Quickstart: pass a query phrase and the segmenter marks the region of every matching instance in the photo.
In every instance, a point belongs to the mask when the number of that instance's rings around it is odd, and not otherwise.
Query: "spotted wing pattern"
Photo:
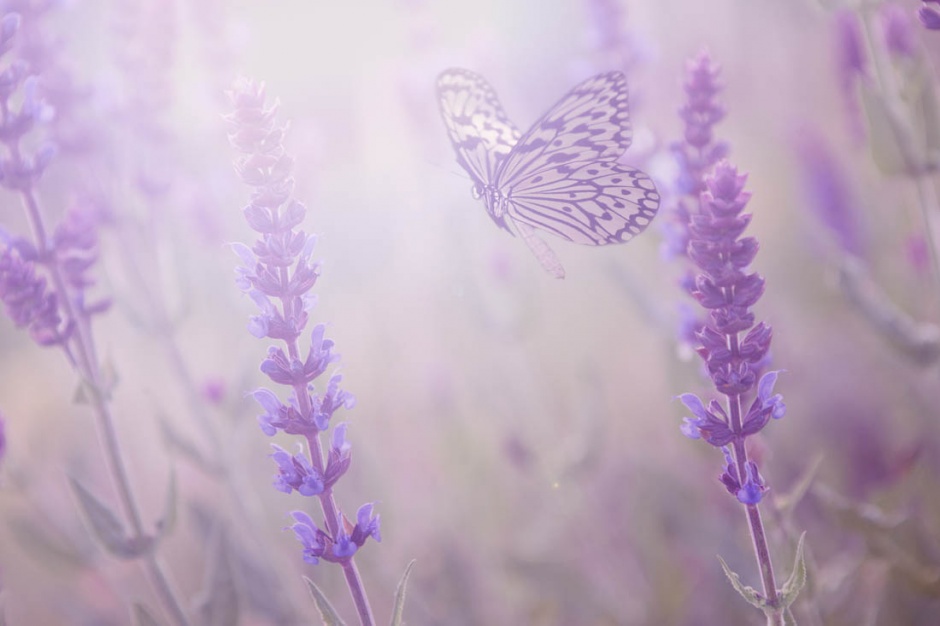
[[[492,184],[506,159],[519,139],[521,134],[517,127],[508,119],[493,89],[482,76],[465,69],[448,69],[438,77],[437,89],[441,113],[460,164],[473,178],[477,185],[484,186]]]
[[[632,138],[628,109],[626,80],[621,72],[608,72],[588,79],[570,91],[520,139],[509,155],[496,181],[500,193],[508,198],[508,212],[512,218],[576,243],[591,245],[604,245],[626,242],[646,228],[658,210],[659,196],[652,181],[642,172],[619,164],[617,160],[630,145]]]
[[[647,228],[658,210],[660,197],[651,179],[641,171],[619,164],[617,160],[631,144],[632,132],[629,115],[626,79],[620,71],[599,74],[574,87],[523,136],[505,114],[492,88],[481,76],[464,69],[448,69],[438,78],[438,93],[442,116],[461,165],[474,179],[476,193],[495,192],[496,200],[490,198],[487,205],[495,222],[511,231],[508,221],[550,273],[563,278],[564,272],[548,245],[538,239],[532,229],[546,231],[567,240],[588,245],[624,243]]]

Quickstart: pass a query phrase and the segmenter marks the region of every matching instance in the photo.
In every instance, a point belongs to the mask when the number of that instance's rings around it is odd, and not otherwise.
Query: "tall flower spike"
[[[772,334],[770,327],[763,322],[757,323],[752,309],[764,292],[764,279],[748,269],[759,249],[756,238],[743,235],[752,217],[744,211],[751,195],[744,188],[747,178],[726,161],[720,161],[705,179],[698,212],[691,216],[688,255],[698,268],[692,295],[708,312],[705,325],[698,334],[698,350],[716,391],[725,397],[724,405],[713,398],[707,405],[695,394],[681,394],[680,399],[692,413],[679,428],[690,439],[701,439],[722,450],[725,462],[719,481],[745,508],[764,585],[764,597],[776,611],[774,624],[782,623],[782,607],[776,606],[778,592],[758,506],[768,489],[755,461],[749,458],[745,440],[762,430],[770,421],[784,417],[786,408],[781,395],[773,392],[780,372],[759,373],[769,351]]]
[[[725,116],[725,109],[716,99],[722,88],[719,78],[720,67],[712,61],[708,53],[704,51],[686,64],[686,74],[683,86],[686,98],[678,113],[684,123],[683,140],[672,144],[671,150],[679,169],[675,189],[679,198],[668,220],[663,221],[663,256],[668,259],[687,257],[690,237],[689,229],[693,214],[697,212],[700,193],[703,189],[703,176],[716,163],[728,153],[728,144],[714,138],[714,127]],[[682,302],[679,307],[679,323],[678,334],[680,350],[688,354],[703,323],[691,307]],[[695,285],[693,275],[687,271],[680,280],[680,285],[684,291],[691,291]]]
[[[313,385],[339,357],[323,323],[313,326],[306,355],[301,357],[300,339],[305,331],[315,299],[310,293],[319,276],[319,264],[310,259],[317,239],[299,228],[307,214],[305,206],[291,197],[294,188],[293,161],[281,145],[286,128],[277,123],[277,103],[267,107],[263,85],[240,79],[229,94],[235,109],[226,118],[230,126],[229,139],[238,154],[234,166],[242,181],[251,188],[250,203],[242,210],[247,223],[259,235],[252,246],[232,245],[242,264],[236,270],[236,283],[258,307],[260,313],[251,317],[248,327],[252,335],[282,342],[271,346],[259,369],[275,384],[287,388],[285,404],[273,390],[262,388],[252,394],[264,412],[258,419],[262,432],[270,436],[280,431],[304,437],[307,447],[294,455],[275,445],[272,457],[278,469],[273,486],[283,492],[318,497],[324,520],[322,529],[307,512],[294,512],[292,529],[303,546],[303,560],[314,565],[323,560],[341,565],[362,624],[375,623],[353,556],[370,535],[379,541],[378,517],[371,518],[371,505],[362,506],[369,513],[351,528],[334,502],[333,489],[350,465],[350,445],[346,440],[346,424],[336,425],[326,459],[321,446],[320,433],[329,429],[331,420],[337,409],[354,407],[353,396],[340,388],[341,375],[333,373],[321,395]]]

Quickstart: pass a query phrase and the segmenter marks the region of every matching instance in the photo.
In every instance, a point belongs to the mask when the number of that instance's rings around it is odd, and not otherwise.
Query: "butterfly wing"
[[[459,163],[470,175],[479,191],[482,187],[493,184],[503,164],[512,151],[521,134],[517,127],[508,119],[493,89],[482,76],[467,70],[454,68],[446,70],[438,77],[437,88],[441,114]]]
[[[619,72],[608,72],[588,79],[571,90],[523,136],[517,142],[498,171],[495,182],[501,194],[509,198],[508,213],[514,220],[551,233],[573,242],[589,245],[602,245],[625,242],[646,228],[658,210],[659,196],[652,181],[642,172],[619,164],[617,160],[630,145],[632,138],[625,76]]]

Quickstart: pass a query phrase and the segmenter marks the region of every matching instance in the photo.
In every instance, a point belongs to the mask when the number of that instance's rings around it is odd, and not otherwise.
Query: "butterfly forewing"
[[[551,172],[561,166],[575,167],[579,164],[616,159],[629,147],[632,137],[628,109],[627,85],[624,75],[619,72],[609,72],[592,77],[572,89],[519,140],[500,172],[496,182],[500,188],[516,193],[524,185],[541,174]]]
[[[482,76],[464,69],[450,69],[443,72],[438,79],[437,87],[442,116],[461,165],[481,186],[494,183],[502,165],[519,139],[521,133],[506,115],[493,89]]]

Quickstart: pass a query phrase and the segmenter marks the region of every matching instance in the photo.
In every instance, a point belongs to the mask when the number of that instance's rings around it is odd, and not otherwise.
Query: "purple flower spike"
[[[262,432],[270,437],[280,431],[305,438],[306,448],[294,455],[275,445],[271,456],[279,469],[273,484],[279,491],[317,497],[322,509],[324,523],[322,530],[307,513],[294,512],[292,529],[303,545],[303,559],[314,565],[321,560],[341,564],[362,623],[376,623],[352,559],[368,536],[379,537],[378,517],[371,518],[371,505],[354,527],[341,514],[333,496],[333,488],[350,467],[351,445],[346,439],[346,424],[335,426],[327,455],[323,452],[319,434],[329,429],[332,417],[339,408],[353,408],[354,397],[340,387],[342,376],[335,372],[329,379],[324,393],[318,394],[313,384],[340,356],[333,351],[334,341],[325,338],[325,323],[313,326],[305,357],[300,343],[316,300],[311,292],[320,274],[320,264],[311,258],[317,237],[300,229],[308,209],[293,197],[293,158],[285,153],[282,142],[286,128],[277,122],[277,104],[266,106],[263,85],[240,79],[230,94],[235,110],[225,117],[230,126],[229,141],[238,154],[234,166],[242,181],[252,189],[249,204],[241,210],[247,222],[258,235],[253,245],[232,244],[242,264],[235,270],[237,286],[257,305],[258,313],[250,317],[249,330],[255,337],[277,340],[280,345],[271,345],[259,369],[275,384],[287,387],[290,391],[282,396],[264,387],[251,393],[264,412],[257,418]]]
[[[757,238],[744,235],[752,216],[744,212],[752,196],[745,188],[747,177],[725,160],[719,160],[707,175],[690,168],[689,172],[697,175],[688,186],[698,191],[696,202],[684,203],[682,212],[688,231],[686,255],[698,270],[697,275],[684,281],[685,289],[708,313],[694,336],[695,350],[703,360],[714,389],[725,398],[723,403],[711,398],[707,404],[695,394],[687,393],[678,396],[694,416],[683,418],[682,433],[691,439],[701,439],[722,450],[724,465],[718,481],[745,507],[763,584],[763,596],[773,612],[767,611],[768,623],[784,623],[781,606],[761,516],[756,508],[768,490],[755,462],[748,458],[747,438],[761,431],[770,420],[782,418],[787,410],[781,395],[773,393],[780,371],[760,373],[767,362],[773,333],[770,325],[757,321],[753,309],[764,293],[765,279],[749,269],[759,250]],[[861,73],[864,62],[855,22],[846,22],[843,63]],[[694,146],[697,135],[686,132],[686,143]],[[689,128],[690,117],[685,109],[681,115]],[[854,19],[854,14],[846,13],[841,19]],[[710,96],[710,90],[704,90],[703,97]]]

